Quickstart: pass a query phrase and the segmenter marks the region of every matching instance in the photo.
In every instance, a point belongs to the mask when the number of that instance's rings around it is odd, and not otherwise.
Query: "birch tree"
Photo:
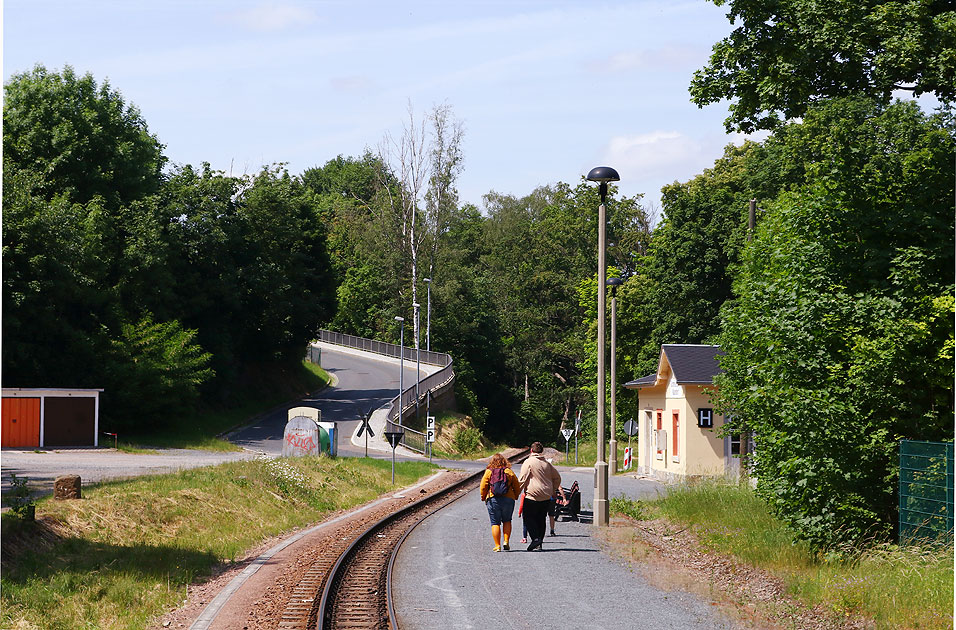
[[[408,259],[408,278],[412,303],[418,303],[418,287],[422,255],[427,255],[428,274],[432,273],[441,235],[447,230],[450,216],[457,205],[457,192],[454,185],[461,168],[462,158],[460,145],[463,134],[462,124],[453,118],[451,107],[447,105],[436,106],[425,119],[417,120],[410,102],[401,137],[396,140],[390,133],[386,135],[380,147],[381,160],[390,172],[399,178],[398,186],[383,186],[387,192],[389,205],[400,231],[403,253]],[[415,348],[419,343],[419,320],[414,320],[413,329]]]

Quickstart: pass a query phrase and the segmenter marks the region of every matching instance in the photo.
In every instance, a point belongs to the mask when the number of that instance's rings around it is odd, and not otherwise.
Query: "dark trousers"
[[[538,501],[532,500],[526,497],[524,501],[523,512],[523,518],[528,531],[528,535],[532,541],[536,540],[543,541],[546,529],[546,520],[550,504],[550,500]]]

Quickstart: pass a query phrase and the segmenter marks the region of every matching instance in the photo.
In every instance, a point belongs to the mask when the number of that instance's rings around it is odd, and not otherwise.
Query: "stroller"
[[[564,520],[578,521],[579,517],[581,498],[578,482],[574,481],[570,488],[562,488],[565,494],[566,500],[562,500],[560,496],[557,497],[556,504],[556,511],[555,516],[558,521],[563,514],[568,517]]]

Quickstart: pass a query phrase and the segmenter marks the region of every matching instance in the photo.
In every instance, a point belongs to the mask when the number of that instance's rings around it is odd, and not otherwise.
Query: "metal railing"
[[[387,430],[391,431],[395,426],[400,424],[404,433],[401,444],[413,451],[424,453],[426,449],[425,434],[398,421],[400,407],[404,418],[418,403],[418,409],[425,410],[430,395],[433,399],[447,388],[452,386],[455,378],[452,357],[445,353],[421,350],[421,363],[439,366],[443,368],[419,381],[417,389],[414,382],[402,392],[400,397],[396,396],[390,401],[387,416]],[[403,354],[401,347],[396,344],[368,339],[325,330],[320,330],[319,341],[397,358]],[[419,351],[413,348],[404,347],[404,361],[416,362]],[[399,407],[399,397],[402,403]],[[416,390],[419,395],[416,399]]]
[[[402,353],[402,346],[395,344],[324,330],[320,330],[319,341],[343,346],[392,357],[399,358]],[[421,363],[443,367],[450,365],[452,361],[450,354],[421,350],[420,355]],[[404,361],[415,361],[420,353],[413,347],[404,345]]]
[[[310,344],[307,349],[306,356],[307,361],[316,365],[321,365],[321,349],[314,346]]]
[[[901,543],[912,542],[952,542],[954,529],[954,443],[945,443],[902,440],[900,444],[899,513],[899,536]]]

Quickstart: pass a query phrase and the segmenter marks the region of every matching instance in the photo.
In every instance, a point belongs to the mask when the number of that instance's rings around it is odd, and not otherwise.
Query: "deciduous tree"
[[[886,105],[895,90],[908,90],[914,95],[930,93],[945,101],[956,97],[956,10],[951,2],[940,0],[838,0],[822,3],[811,0],[783,0],[775,3],[762,0],[713,0],[718,6],[729,5],[728,19],[736,26],[731,35],[714,45],[709,65],[695,73],[691,86],[692,99],[700,106],[730,99],[730,114],[725,123],[729,130],[773,129],[783,121],[801,117],[815,101],[852,94],[867,95]]]

